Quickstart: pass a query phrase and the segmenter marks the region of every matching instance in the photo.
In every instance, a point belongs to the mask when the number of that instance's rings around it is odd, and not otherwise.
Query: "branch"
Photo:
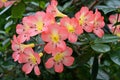
[[[92,9],[99,1],[100,0],[95,0],[89,7],[89,9]]]

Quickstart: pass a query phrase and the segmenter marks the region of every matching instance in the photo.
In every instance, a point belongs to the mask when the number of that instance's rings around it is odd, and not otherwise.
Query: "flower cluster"
[[[111,14],[109,18],[110,24],[108,24],[108,26],[111,32],[115,35],[119,36],[120,38],[120,25],[115,25],[115,23],[120,22],[120,14],[113,14],[112,16]]]
[[[0,8],[9,6],[13,4],[16,0],[0,0]]]
[[[70,41],[68,42],[73,43],[77,42],[78,36],[79,36],[85,32],[91,33],[92,32],[97,36],[101,38],[104,34],[104,31],[101,29],[103,28],[105,24],[104,22],[104,18],[98,10],[96,9],[95,13],[92,11],[87,8],[89,7],[83,7],[76,13],[74,17],[71,18],[64,14],[59,11],[57,7],[58,4],[56,0],[51,0],[51,3],[47,6],[46,11],[47,12],[39,11],[32,15],[27,16],[22,19],[22,23],[17,25],[16,28],[16,32],[18,35],[16,38],[15,34],[12,41],[12,48],[14,52],[12,56],[12,57],[14,60],[24,64],[22,68],[23,71],[27,74],[29,74],[32,70],[34,67],[34,71],[36,75],[40,75],[40,71],[38,66],[40,63],[42,55],[47,54],[47,55],[51,55],[51,58],[50,58],[46,61],[45,66],[47,69],[54,68],[55,72],[61,73],[63,70],[65,65],[66,66],[70,66],[72,65],[74,61],[74,57],[72,57],[73,50],[66,44],[66,41]],[[44,54],[40,53],[39,54],[34,51],[33,47],[35,47],[35,44],[32,43],[26,44],[31,38],[32,37],[37,35],[40,35],[41,39],[45,42],[44,49]],[[54,18],[59,17],[60,17],[60,20],[58,21]]]

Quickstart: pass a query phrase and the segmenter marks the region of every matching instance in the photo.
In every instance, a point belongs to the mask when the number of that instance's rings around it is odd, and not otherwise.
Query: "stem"
[[[117,26],[118,25],[115,25],[115,30],[114,28],[113,35],[115,33]],[[116,23],[117,23],[119,18],[119,14],[118,13]]]
[[[92,9],[99,1],[100,0],[95,0],[89,7],[89,9]]]

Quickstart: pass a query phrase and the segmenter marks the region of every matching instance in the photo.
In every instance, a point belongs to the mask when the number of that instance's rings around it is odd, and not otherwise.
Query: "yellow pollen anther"
[[[39,52],[39,56],[42,57],[43,55],[42,51],[40,54]]]

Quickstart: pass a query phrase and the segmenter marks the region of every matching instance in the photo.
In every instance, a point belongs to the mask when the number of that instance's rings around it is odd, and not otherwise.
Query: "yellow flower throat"
[[[59,53],[55,55],[54,58],[55,62],[59,62],[64,58],[64,54],[63,53]]]

